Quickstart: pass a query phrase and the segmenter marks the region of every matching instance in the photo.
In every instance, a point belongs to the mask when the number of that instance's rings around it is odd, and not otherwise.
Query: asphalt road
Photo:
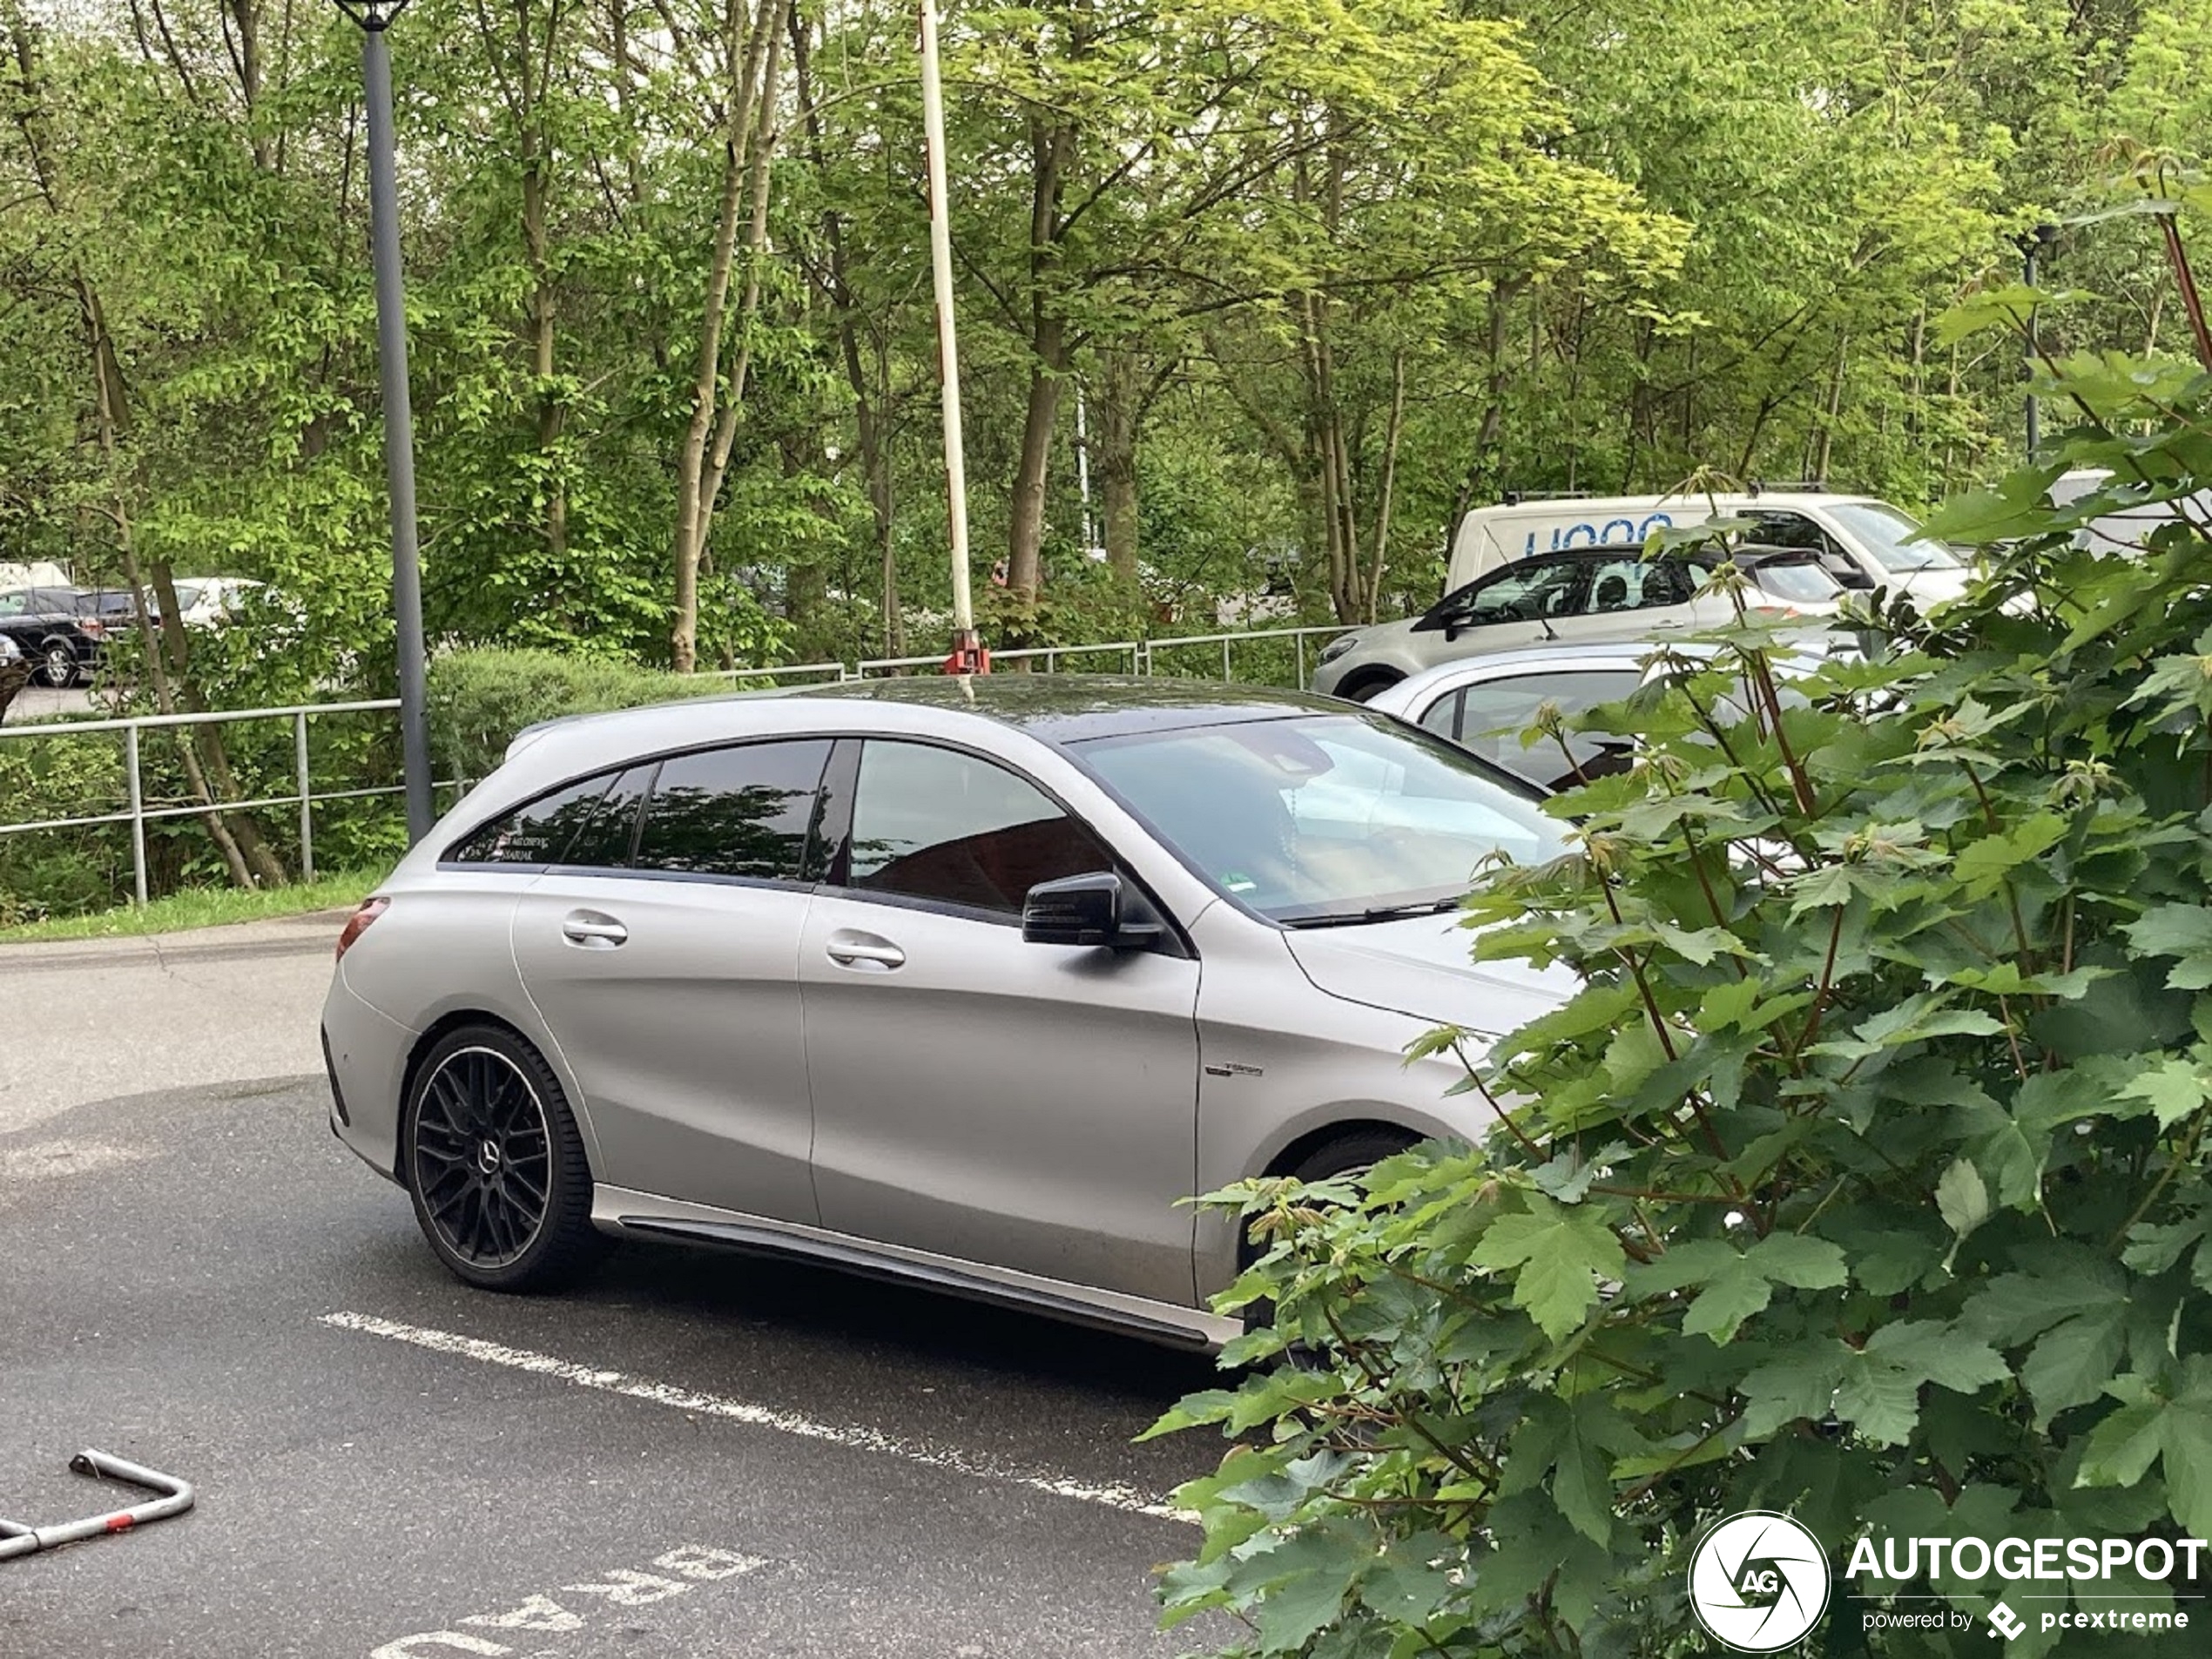
[[[223,941],[0,949],[0,1004],[8,1009],[0,1150],[0,1515],[37,1525],[119,1507],[136,1495],[68,1474],[69,1455],[89,1445],[184,1476],[199,1490],[191,1515],[0,1565],[0,1659],[71,1659],[87,1655],[260,1656],[828,1656],[980,1659],[1175,1654],[1195,1639],[1156,1632],[1151,1569],[1189,1551],[1197,1535],[1157,1501],[1218,1450],[1195,1438],[1136,1447],[1130,1440],[1183,1393],[1216,1379],[1208,1362],[992,1309],[719,1254],[626,1247],[583,1290],[554,1300],[489,1297],[449,1280],[419,1239],[404,1196],[358,1163],[327,1132],[323,1082],[295,1062],[327,965],[327,928],[267,924]]]

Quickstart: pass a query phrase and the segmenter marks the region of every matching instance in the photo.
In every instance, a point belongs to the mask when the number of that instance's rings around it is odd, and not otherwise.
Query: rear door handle
[[[903,950],[891,941],[858,930],[840,929],[830,934],[825,949],[831,960],[846,967],[865,967],[873,971],[888,971],[902,966],[906,959]]]
[[[581,910],[570,913],[563,920],[562,926],[563,936],[570,943],[588,948],[612,948],[624,943],[628,938],[627,927],[613,917],[595,911]]]

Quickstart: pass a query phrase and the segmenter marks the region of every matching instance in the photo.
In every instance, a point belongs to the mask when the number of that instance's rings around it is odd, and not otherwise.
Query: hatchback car
[[[1720,556],[1702,552],[1647,557],[1638,547],[1578,550],[1515,561],[1453,590],[1420,617],[1374,626],[1339,637],[1323,649],[1313,678],[1314,688],[1361,702],[1406,677],[1445,662],[1527,645],[1613,641],[1649,642],[1733,622],[1735,602],[1710,587]],[[1844,590],[1811,550],[1760,547],[1735,550],[1727,556],[1750,580],[1749,608],[1764,617],[1824,617],[1836,613]]]
[[[1309,694],[1150,679],[1008,676],[879,682],[685,703],[559,722],[528,733],[347,922],[322,1020],[337,1135],[406,1190],[437,1257],[469,1284],[515,1291],[558,1284],[588,1262],[604,1235],[709,1242],[808,1258],[1197,1345],[1232,1333],[1205,1304],[1238,1270],[1237,1229],[1177,1201],[1251,1175],[1339,1173],[1429,1135],[1477,1136],[1488,1118],[1447,1058],[1406,1062],[1406,1045],[1442,1022],[1495,1034],[1554,1004],[1559,988],[1533,972],[1473,965],[1451,911],[1486,860],[1553,858],[1561,833],[1524,785],[1402,721]]]

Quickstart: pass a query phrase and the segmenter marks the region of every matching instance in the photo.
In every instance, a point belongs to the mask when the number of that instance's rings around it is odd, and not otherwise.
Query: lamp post
[[[2023,286],[2033,290],[2037,282],[2039,256],[2047,255],[2054,249],[2058,235],[2057,226],[2044,222],[2016,239],[2023,259]],[[2026,448],[2027,460],[2032,463],[2040,445],[2040,403],[2035,393],[2030,388],[2025,398]],[[2032,388],[2038,349],[2035,335],[2034,312],[2030,310],[2025,370]]]
[[[427,717],[426,658],[422,624],[411,418],[398,219],[390,64],[386,30],[405,9],[408,0],[336,0],[341,10],[362,31],[372,239],[393,555],[393,578],[407,825],[410,846],[428,833],[435,814]]]

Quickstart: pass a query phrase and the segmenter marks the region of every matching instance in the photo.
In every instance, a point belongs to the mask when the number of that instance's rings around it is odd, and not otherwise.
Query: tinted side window
[[[631,768],[618,776],[554,861],[569,866],[603,868],[622,868],[630,863],[640,806],[657,767],[650,763]]]
[[[819,786],[832,745],[826,738],[751,744],[667,758],[662,763],[639,830],[635,865],[638,868],[691,873],[793,880],[801,879]]]
[[[894,894],[1017,914],[1029,887],[1041,882],[1115,867],[1112,856],[1089,831],[1028,782],[996,765],[960,752],[917,744],[871,740],[863,747],[855,796],[848,885],[864,892]]]
[[[593,818],[616,774],[604,773],[556,790],[474,831],[446,853],[448,861],[539,865],[557,862],[578,832]]]

